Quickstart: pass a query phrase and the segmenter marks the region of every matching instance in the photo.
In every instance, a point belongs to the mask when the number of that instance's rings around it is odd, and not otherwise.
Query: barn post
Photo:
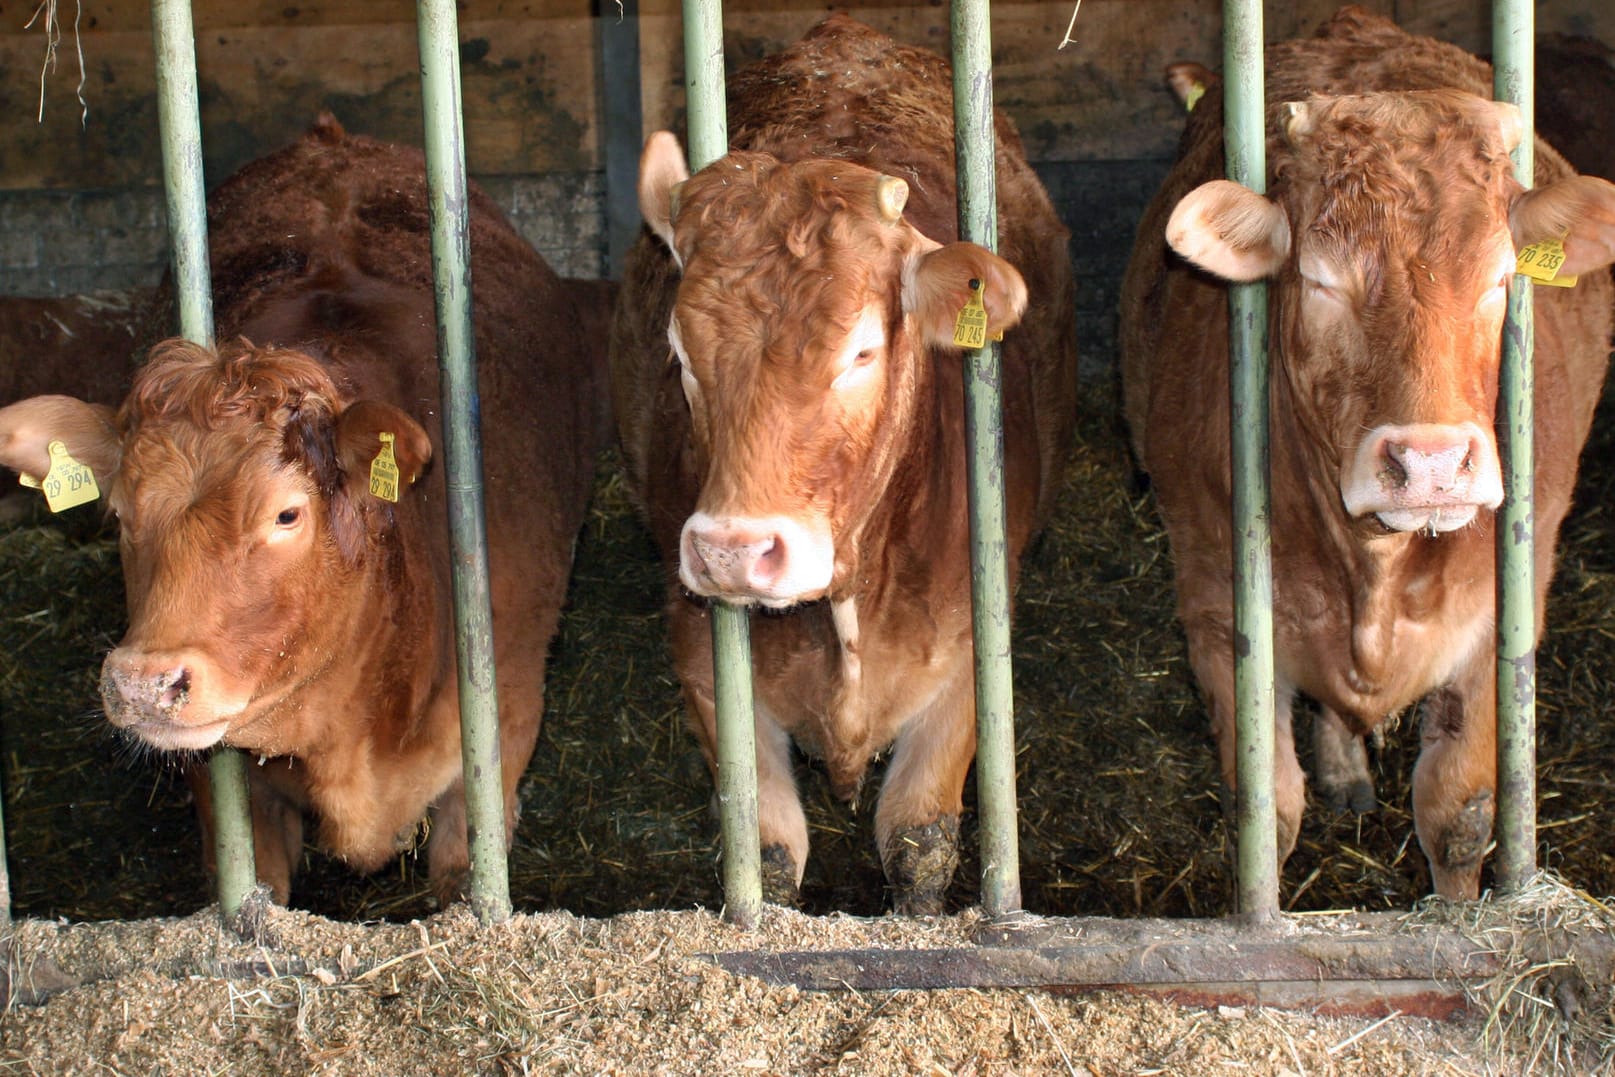
[[[214,338],[205,195],[192,15],[190,0],[154,0],[152,5],[159,125],[161,134],[167,217],[172,253],[172,268],[181,335],[195,343],[211,348]],[[209,758],[209,779],[212,788],[218,894],[221,916],[228,922],[235,918],[256,881],[245,759],[238,751],[220,747]]]
[[[713,642],[717,739],[717,789],[719,801],[726,919],[748,928],[756,924],[762,905],[760,841],[757,800],[757,777],[748,616],[746,610],[714,600],[710,610]],[[683,0],[689,165],[695,171],[725,155],[728,145],[723,56],[721,0]]]
[[[418,0],[417,11],[433,272],[435,284],[445,466],[451,547],[456,650],[470,865],[469,892],[473,910],[482,924],[503,921],[511,914],[505,835],[504,798],[492,634],[492,625],[472,311],[468,188],[465,168],[457,18],[454,0]]]
[[[1533,506],[1533,283],[1517,273],[1511,278],[1503,337],[1496,424],[1506,494],[1497,515],[1498,660],[1497,675],[1497,854],[1495,873],[1499,889],[1518,889],[1536,872],[1535,693],[1535,640]],[[1515,178],[1528,189],[1534,181],[1534,15],[1531,0],[1493,0],[1494,98],[1519,106],[1524,131],[1513,156]]]
[[[1236,726],[1237,906],[1242,916],[1255,921],[1271,919],[1278,911],[1278,873],[1274,787],[1275,716],[1269,473],[1267,289],[1265,282],[1229,285],[1232,429],[1234,626]],[[1260,194],[1266,191],[1263,14],[1261,0],[1223,0],[1225,147],[1228,178]]]
[[[607,277],[621,279],[628,253],[640,234],[641,224],[637,195],[638,160],[644,142],[638,0],[596,0],[595,24],[600,70],[607,74],[600,79],[601,143],[604,159],[607,238]]]
[[[981,851],[981,904],[988,916],[1004,916],[1022,907],[1018,852],[1009,576],[1007,558],[1000,345],[992,342],[964,353],[966,425],[970,450],[967,462],[978,744],[976,765]],[[997,223],[994,123],[989,0],[954,0],[951,11],[954,110],[960,238],[997,251]]]

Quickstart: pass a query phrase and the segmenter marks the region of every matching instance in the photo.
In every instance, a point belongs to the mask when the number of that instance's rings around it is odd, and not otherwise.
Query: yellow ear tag
[[[1184,99],[1184,103],[1186,110],[1192,112],[1199,101],[1204,95],[1206,91],[1205,83],[1195,82],[1187,92]]]
[[[398,501],[400,472],[394,453],[394,434],[390,432],[381,432],[379,436],[381,443],[381,449],[370,465],[369,488],[373,496],[394,503]]]
[[[45,495],[49,509],[55,513],[99,499],[100,492],[92,470],[72,457],[63,442],[55,440],[47,444],[52,465],[38,485]]]
[[[971,290],[970,298],[957,316],[953,336],[953,343],[957,346],[970,349],[980,349],[985,345],[986,335],[987,317],[982,298],[982,283],[977,279],[972,278],[968,283]]]
[[[1541,284],[1556,287],[1574,287],[1579,277],[1572,275],[1558,276],[1565,259],[1562,240],[1555,238],[1530,244],[1520,250],[1517,257],[1516,273],[1526,276]]]

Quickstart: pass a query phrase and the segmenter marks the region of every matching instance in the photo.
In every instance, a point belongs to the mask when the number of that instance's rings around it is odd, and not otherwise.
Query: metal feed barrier
[[[1498,957],[1439,930],[1340,953],[1279,919],[1273,790],[1273,670],[1269,518],[1265,286],[1230,289],[1235,521],[1236,629],[1252,646],[1236,668],[1239,740],[1238,922],[1084,922],[1080,948],[1068,923],[1016,923],[1020,895],[1016,826],[1009,614],[1002,491],[986,480],[1002,459],[996,346],[967,354],[967,416],[973,444],[970,478],[979,727],[978,782],[982,843],[982,906],[996,923],[972,949],[823,954],[717,954],[724,966],[809,987],[870,988],[1135,983],[1171,988],[1269,990],[1257,998],[1350,997],[1353,983],[1376,999],[1416,997],[1436,980],[1488,975]],[[455,584],[455,615],[471,849],[471,903],[484,924],[510,915],[506,868],[471,320],[467,200],[455,8],[450,0],[419,0],[418,13]],[[1531,288],[1517,275],[1510,289],[1499,406],[1507,494],[1499,522],[1499,750],[1497,878],[1501,887],[1518,888],[1535,873],[1534,680],[1531,515]],[[188,0],[153,0],[165,180],[182,334],[208,345],[213,336],[191,11]],[[719,605],[714,614],[726,914],[740,924],[754,924],[762,906],[746,613]],[[992,247],[996,241],[988,1],[955,0],[952,16],[962,237]],[[1229,177],[1260,191],[1266,176],[1260,0],[1226,0],[1224,59]],[[727,151],[720,3],[684,0],[690,162],[698,169]],[[220,912],[233,919],[255,882],[244,766],[238,752],[221,751],[213,758]],[[1496,96],[1520,105],[1526,132],[1515,158],[1517,178],[1529,185],[1532,171],[1532,8],[1528,0],[1494,0]],[[1595,940],[1590,959],[1606,971],[1615,965],[1615,941]],[[0,873],[1,912],[9,914],[9,881]]]

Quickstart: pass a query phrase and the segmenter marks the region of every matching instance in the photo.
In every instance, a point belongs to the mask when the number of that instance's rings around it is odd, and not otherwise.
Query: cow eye
[[[291,527],[297,524],[301,518],[301,509],[296,507],[290,507],[282,510],[276,517],[276,525],[282,527]]]

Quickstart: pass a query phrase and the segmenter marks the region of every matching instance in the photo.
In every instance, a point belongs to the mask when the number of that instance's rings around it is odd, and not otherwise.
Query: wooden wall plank
[[[216,180],[245,160],[295,136],[321,107],[331,107],[352,129],[399,141],[419,142],[418,75],[412,5],[398,0],[197,0],[199,60],[209,175]],[[1070,0],[1000,0],[992,9],[997,101],[1016,118],[1034,161],[1160,160],[1171,154],[1182,120],[1160,80],[1164,64],[1181,58],[1219,65],[1220,0],[1085,0],[1075,26],[1073,45],[1057,48],[1070,17]],[[157,182],[148,0],[109,0],[89,4],[81,39],[87,65],[88,120],[81,128],[73,89],[79,75],[69,37],[46,84],[45,122],[36,125],[44,37],[21,28],[33,11],[32,0],[0,0],[0,189],[113,187]],[[596,57],[591,35],[591,0],[467,0],[461,7],[469,163],[474,174],[511,175],[599,168]],[[681,126],[683,95],[679,0],[642,0],[643,109],[648,129]],[[725,47],[732,66],[783,47],[823,16],[824,0],[727,0]],[[1488,44],[1490,0],[1364,0],[1367,7],[1399,18],[1407,26],[1475,48]],[[941,0],[856,0],[844,8],[904,42],[948,50],[947,7]],[[1572,0],[1539,0],[1537,16],[1541,31],[1588,34],[1615,44],[1615,4]],[[1270,39],[1308,32],[1335,9],[1336,0],[1268,4]]]

